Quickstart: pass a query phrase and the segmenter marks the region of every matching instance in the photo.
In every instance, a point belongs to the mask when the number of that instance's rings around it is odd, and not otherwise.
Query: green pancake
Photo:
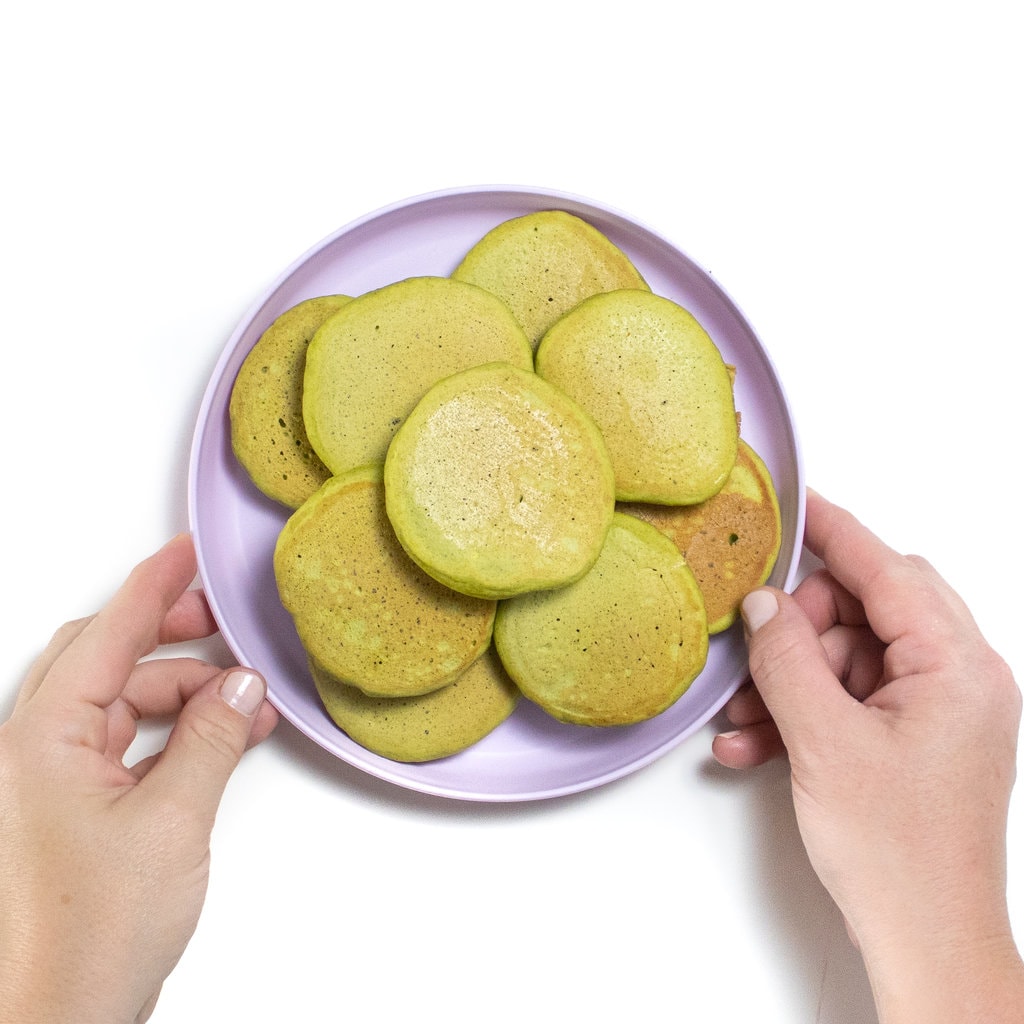
[[[666,710],[682,695],[703,668],[708,652],[707,621],[700,589],[685,560],[669,539],[648,523],[617,512],[597,564],[581,580],[557,590],[527,594],[499,603],[493,638],[504,667],[525,696],[561,721],[592,726],[624,725],[646,720]]]
[[[392,435],[420,398],[437,380],[464,369],[499,359],[532,370],[532,349],[521,327],[503,302],[479,287],[442,277],[420,277],[404,280],[357,297],[318,331],[309,346],[304,382],[303,414],[310,441],[323,462],[336,474],[369,464],[382,464]]]
[[[307,349],[311,339],[322,323],[350,300],[346,295],[329,295],[305,300],[285,311],[266,330],[247,355],[234,382],[229,402],[231,441],[235,455],[256,486],[269,497],[295,510],[331,474],[310,445],[302,414],[302,391]]]
[[[683,554],[697,579],[705,599],[710,633],[715,634],[730,627],[738,616],[740,602],[747,593],[766,582],[774,566],[781,546],[782,528],[779,504],[770,473],[760,456],[741,438],[735,464],[724,486],[708,500],[697,505],[672,507],[635,503],[621,503],[617,510],[647,520],[668,536]]]
[[[316,688],[326,710],[334,722],[354,741],[370,751],[399,762],[423,762],[450,756],[476,743],[498,726],[512,713],[521,695],[508,676],[491,646],[451,683],[428,694],[402,698],[373,697],[334,678],[313,662],[310,666]]]
[[[628,256],[592,225],[576,216],[560,210],[546,210],[507,220],[490,231],[473,246],[453,273],[453,278],[481,286],[504,300],[523,326],[534,347],[551,324],[580,301],[596,293],[625,288],[647,289],[647,284]]]
[[[423,572],[404,554],[386,518],[380,467],[370,467],[330,479],[288,519],[278,538],[274,554],[274,570],[281,602],[291,615],[306,653],[331,675],[374,695],[407,696],[429,692],[453,681],[489,645],[496,605],[448,590]]]
[[[416,406],[396,434],[386,457],[384,476],[387,514],[403,547],[417,564],[438,581],[465,594],[497,599],[529,591],[565,585],[583,575],[597,558],[614,512],[614,481],[605,444],[590,417],[563,393],[533,373],[504,363],[492,363],[458,373],[436,384]]]
[[[620,290],[588,298],[550,327],[536,353],[536,372],[571,396],[592,415],[602,432],[614,465],[617,499],[676,505],[702,502],[722,487],[736,459],[738,430],[730,371],[710,336],[689,312],[667,298],[637,290]]]

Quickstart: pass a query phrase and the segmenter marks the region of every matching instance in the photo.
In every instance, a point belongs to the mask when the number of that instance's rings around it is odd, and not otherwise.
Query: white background
[[[25,670],[59,622],[94,611],[138,560],[186,525],[186,470],[192,429],[206,379],[239,317],[286,265],[338,226],[394,200],[453,186],[511,182],[575,192],[626,211],[674,240],[734,296],[771,352],[797,417],[809,483],[852,509],[897,548],[925,553],[964,594],[991,641],[1024,677],[1018,594],[1022,570],[1017,366],[1022,270],[1020,33],[1007,4],[803,3],[564,4],[523,0],[507,9],[477,3],[241,6],[189,0],[165,7],[101,2],[35,4],[7,14],[0,44],[3,370],[4,713]],[[166,987],[153,1021],[404,1020],[446,1015],[452,1022],[705,1020],[858,1024],[874,1020],[861,965],[801,849],[781,763],[746,775],[716,768],[708,752],[718,721],[642,772],[592,793],[538,804],[483,806],[427,798],[375,781],[324,754],[287,724],[246,759],[229,786],[215,833],[210,897],[196,936]],[[1011,818],[1011,905],[1018,934],[1024,934],[1024,802],[1017,792]]]

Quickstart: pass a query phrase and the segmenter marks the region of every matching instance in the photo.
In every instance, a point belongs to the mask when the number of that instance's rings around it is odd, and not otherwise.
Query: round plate
[[[524,699],[511,718],[478,744],[455,756],[425,764],[402,764],[383,759],[352,742],[328,717],[317,698],[291,619],[279,602],[272,567],[274,544],[289,511],[264,497],[250,481],[231,451],[228,406],[233,381],[245,356],[273,319],[302,299],[328,293],[359,294],[414,275],[449,275],[472,245],[491,228],[508,218],[557,207],[589,221],[630,256],[654,292],[671,298],[690,310],[715,340],[727,362],[737,367],[736,398],[744,438],[759,452],[773,475],[782,508],[783,546],[770,583],[789,588],[798,570],[804,514],[802,469],[796,432],[785,395],[770,359],[738,308],[708,274],[662,236],[619,212],[583,198],[549,190],[496,186],[443,191],[402,201],[361,218],[326,238],[289,267],[255,304],[228,341],[205,392],[194,436],[189,471],[189,514],[202,581],[224,638],[240,663],[259,669],[267,677],[270,700],[300,731],[343,760],[375,776],[415,791],[468,800],[513,801],[549,798],[599,786],[652,762],[707,722],[746,678],[746,653],[739,625],[713,638],[705,670],[675,705],[651,721],[626,727],[592,728],[560,724]]]

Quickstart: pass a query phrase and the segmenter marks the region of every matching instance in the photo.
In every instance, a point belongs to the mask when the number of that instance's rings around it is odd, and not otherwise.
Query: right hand
[[[808,495],[806,546],[824,562],[824,570],[806,579],[791,596],[768,587],[752,592],[743,604],[753,687],[740,691],[725,709],[736,730],[716,737],[712,749],[720,763],[749,768],[785,750],[790,760],[796,818],[813,866],[839,906],[863,954],[883,1021],[1017,1021],[1024,1010],[1024,972],[1011,934],[1006,901],[1006,837],[1009,799],[1014,779],[1022,698],[1007,664],[986,643],[965,604],[925,560],[889,549],[848,513],[812,493]]]

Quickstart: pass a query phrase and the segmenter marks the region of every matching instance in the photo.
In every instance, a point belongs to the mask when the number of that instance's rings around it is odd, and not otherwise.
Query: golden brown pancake
[[[565,211],[551,210],[537,212],[503,222],[489,232],[469,251],[453,274],[454,278],[484,287],[505,301],[521,323],[534,346],[552,323],[582,300],[596,293],[623,288],[647,289],[648,285],[628,257],[603,234],[587,222]]]
[[[287,310],[270,325],[247,355],[234,382],[229,403],[232,446],[236,456],[257,487],[273,499],[295,510],[331,474],[310,445],[302,414],[302,389],[307,348],[312,337],[324,321],[350,300],[346,295],[329,295],[305,300]]]
[[[562,586],[582,576],[596,560],[614,512],[614,480],[606,448],[594,422],[568,397],[532,372],[503,363],[492,363],[466,370],[437,383],[416,406],[397,433],[388,452],[384,472],[387,513],[403,548],[426,572],[448,586],[471,595],[498,599],[533,590]]]
[[[619,504],[619,511],[643,518],[665,533],[683,554],[698,580],[705,600],[710,633],[718,633],[729,627],[736,619],[740,602],[747,593],[766,582],[776,561],[781,545],[781,516],[777,497],[769,471],[759,456],[745,441],[740,440],[735,466],[722,489],[704,503],[687,507],[671,507],[637,504]]]
[[[452,682],[428,694],[412,697],[373,697],[332,677],[313,662],[311,670],[317,690],[329,715],[348,736],[363,747],[389,759],[401,762],[423,762],[450,756],[476,743],[500,724],[512,713],[521,695],[508,676],[491,646]]]
[[[291,615],[305,651],[331,675],[374,695],[407,696],[429,692],[454,680],[490,643],[495,604],[453,592],[422,572],[403,552],[386,518],[380,467],[369,467],[330,479],[291,516],[279,535],[274,554],[274,569],[281,601]]]
[[[367,464],[382,464],[393,433],[422,396],[436,381],[469,367],[499,359],[532,370],[532,350],[521,327],[501,300],[477,286],[440,277],[419,277],[397,282],[354,299],[317,332],[309,346],[304,383],[303,414],[310,441],[325,464],[336,474]]]
[[[659,530],[634,517],[616,514],[600,557],[589,573],[577,582],[557,590],[527,594],[499,603],[493,639],[505,668],[525,695],[561,721],[598,726],[629,724],[651,718],[668,708],[683,694],[705,665],[708,647],[705,610],[699,586],[678,549]]]
[[[571,396],[592,415],[604,435],[614,466],[618,499],[669,504],[690,504],[705,500],[723,485],[735,460],[738,433],[731,376],[714,342],[689,312],[667,298],[634,289],[599,294],[579,304],[549,329],[536,352],[536,371]]]

